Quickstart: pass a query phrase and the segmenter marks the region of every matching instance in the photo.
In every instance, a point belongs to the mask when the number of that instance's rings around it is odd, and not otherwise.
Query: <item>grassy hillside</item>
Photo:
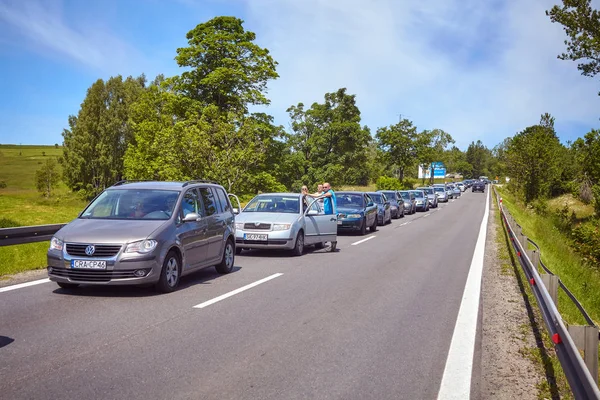
[[[62,155],[62,148],[53,146],[36,146],[0,145],[0,181],[6,184],[6,188],[0,188],[0,228],[4,227],[36,225],[68,222],[77,216],[86,203],[70,192],[64,184],[60,183],[50,198],[44,198],[37,191],[35,187],[35,173],[46,159],[50,157],[57,158]],[[37,268],[43,268],[46,264],[45,255],[48,242],[23,245],[0,247],[0,276],[4,275]]]

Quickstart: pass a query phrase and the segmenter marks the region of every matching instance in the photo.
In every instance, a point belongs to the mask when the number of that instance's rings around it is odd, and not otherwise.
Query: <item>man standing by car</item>
[[[337,207],[335,193],[331,188],[330,184],[326,181],[323,185],[323,192],[321,195],[313,194],[307,194],[314,198],[323,198],[323,207],[325,215],[337,215],[336,211]],[[337,241],[331,243],[331,250],[332,252],[336,250]]]

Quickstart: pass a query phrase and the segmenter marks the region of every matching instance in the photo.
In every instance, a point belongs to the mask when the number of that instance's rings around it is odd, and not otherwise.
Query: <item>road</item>
[[[179,291],[161,296],[147,288],[86,287],[66,292],[51,282],[0,293],[0,399],[391,399],[435,399],[438,393],[485,206],[485,194],[467,192],[458,200],[440,206],[437,210],[408,216],[363,237],[356,235],[339,236],[338,252],[310,251],[298,258],[271,252],[245,252],[236,258],[235,272],[222,276],[209,269],[183,279]],[[272,279],[202,308],[193,307],[268,277]]]

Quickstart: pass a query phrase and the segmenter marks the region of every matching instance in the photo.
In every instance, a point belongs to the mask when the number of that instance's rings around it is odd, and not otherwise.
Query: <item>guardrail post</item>
[[[527,236],[522,233],[522,229],[520,229],[521,240],[520,242],[524,251],[527,251],[528,247],[528,240]]]
[[[599,331],[597,326],[586,326],[572,325],[568,327],[568,331],[578,349],[584,352],[584,360],[587,367],[594,380],[598,382],[598,349]]]
[[[541,278],[544,285],[548,291],[554,304],[558,307],[558,291],[559,281],[558,276],[549,274],[541,274]]]

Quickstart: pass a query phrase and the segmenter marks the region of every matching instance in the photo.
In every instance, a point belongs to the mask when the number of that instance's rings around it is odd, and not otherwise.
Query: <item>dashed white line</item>
[[[363,243],[376,237],[375,235],[373,236],[371,236],[359,241],[353,243],[350,245],[357,245]]]
[[[437,400],[458,399],[470,399],[471,382],[479,306],[484,256],[489,210],[489,195],[486,200],[485,212],[482,220],[461,303],[453,334]]]
[[[432,214],[427,214],[423,216],[425,218],[430,216]]]
[[[4,287],[0,288],[0,293],[18,289],[22,288],[36,285],[48,282],[50,282],[51,281],[48,278],[37,280],[36,281],[32,281],[14,285]]]
[[[283,275],[283,273],[277,273],[272,275],[255,282],[242,287],[212,299],[194,306],[192,308],[204,308],[227,298],[235,295],[266,282],[273,279]]]

